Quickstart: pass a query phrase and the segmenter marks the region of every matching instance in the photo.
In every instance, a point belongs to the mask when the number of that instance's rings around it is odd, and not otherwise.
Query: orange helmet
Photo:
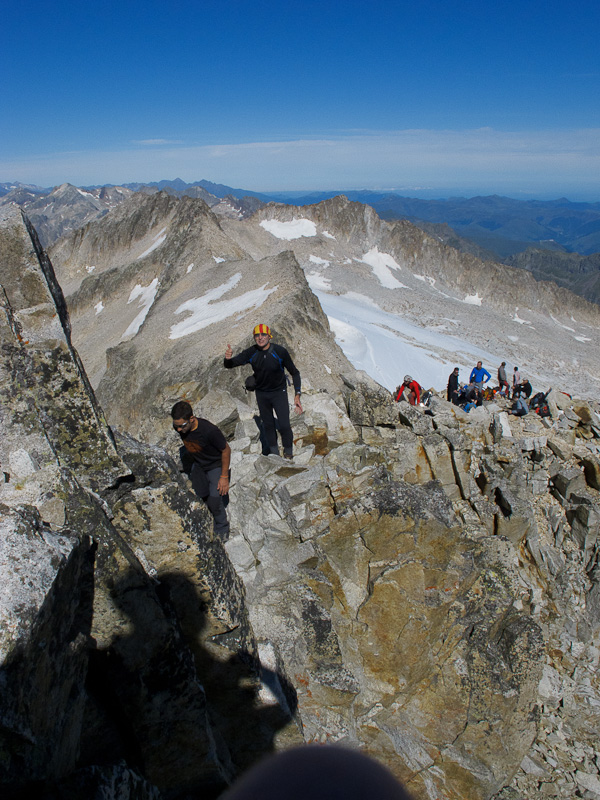
[[[254,327],[253,332],[253,336],[260,334],[267,334],[271,339],[272,337],[271,331],[268,325],[263,324],[259,324]]]

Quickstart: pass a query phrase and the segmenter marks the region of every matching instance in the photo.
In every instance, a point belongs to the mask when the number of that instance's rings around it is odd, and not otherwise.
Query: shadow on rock
[[[160,790],[164,799],[215,798],[243,771],[273,749],[276,732],[289,728],[297,742],[297,730],[292,718],[297,708],[294,690],[278,671],[261,667],[256,651],[236,629],[217,633],[207,600],[185,575],[176,572],[161,574],[155,586],[134,570],[130,571],[115,584],[110,594],[119,618],[110,646],[93,651],[88,678],[89,703],[80,766],[109,765],[124,760]]]

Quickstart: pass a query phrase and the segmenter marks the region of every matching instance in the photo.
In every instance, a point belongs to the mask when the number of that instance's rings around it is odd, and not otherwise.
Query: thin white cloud
[[[177,145],[182,144],[182,140],[178,140],[162,139],[158,138],[155,139],[132,140],[132,144],[147,146]]]
[[[330,138],[174,147],[165,145],[111,152],[76,152],[51,154],[19,159],[0,159],[0,175],[15,176],[19,181],[48,185],[68,181],[79,185],[154,180],[175,172],[186,181],[206,177],[230,184],[264,191],[282,189],[321,189],[381,186],[479,187],[487,192],[523,192],[558,196],[579,191],[595,197],[598,193],[596,176],[600,173],[600,129],[509,131],[480,128],[469,130],[406,130],[342,135]],[[302,175],[302,185],[296,185],[292,175]]]

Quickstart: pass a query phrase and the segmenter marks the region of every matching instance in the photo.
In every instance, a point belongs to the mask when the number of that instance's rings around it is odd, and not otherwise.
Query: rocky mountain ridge
[[[106,427],[70,337],[70,323],[60,288],[34,233],[14,213],[3,217],[0,238],[2,376],[0,459],[3,471],[0,570],[10,593],[2,595],[2,695],[0,784],[9,799],[61,791],[60,797],[152,798],[215,797],[247,766],[273,748],[300,741],[337,742],[366,751],[390,767],[417,800],[515,800],[519,797],[595,798],[600,792],[598,753],[599,555],[600,425],[597,405],[552,392],[550,419],[509,417],[501,404],[487,404],[468,414],[437,397],[428,410],[393,402],[388,392],[354,371],[333,375],[331,392],[308,387],[303,397],[305,413],[294,419],[295,461],[261,456],[253,405],[234,389],[213,388],[202,397],[202,406],[229,434],[232,450],[231,537],[223,543],[212,536],[206,512],[195,500],[166,452]],[[209,242],[217,235],[209,211],[199,227]]]
[[[581,257],[578,253],[552,252],[529,247],[524,251],[514,255],[505,262],[510,265],[530,271],[537,280],[550,280],[595,303],[600,304],[600,252]]]
[[[600,247],[596,239],[598,220],[597,203],[573,203],[565,199],[553,201],[521,201],[500,197],[453,198],[445,200],[426,200],[370,191],[354,191],[345,193],[351,200],[371,205],[384,220],[406,219],[446,244],[485,261],[498,262],[529,270],[537,280],[551,280],[597,304],[597,269],[594,254]],[[61,186],[51,190],[19,184],[0,184],[0,203],[15,202],[25,210],[36,226],[44,246],[50,246],[61,237],[84,223],[100,216],[131,192],[152,193],[163,191],[176,197],[191,197],[204,200],[217,215],[244,220],[269,201],[303,206],[315,204],[342,194],[328,191],[297,198],[298,193],[267,195],[237,189],[203,180],[191,183],[176,179],[156,182],[127,184],[123,187],[108,186],[76,187]],[[574,273],[592,273],[581,279]],[[572,250],[580,250],[584,255],[580,255]]]
[[[288,707],[261,701],[261,680],[256,641],[249,626],[241,585],[220,543],[212,540],[206,518],[165,453],[114,434],[107,426],[70,338],[70,323],[60,288],[35,236],[15,212],[2,215],[0,242],[2,373],[0,460],[2,464],[0,562],[4,592],[2,596],[2,672],[0,785],[6,798],[59,797],[160,797],[182,797],[198,791],[208,798],[221,792],[235,773],[272,748],[277,731],[292,741],[299,739]],[[151,567],[142,540],[135,542],[134,530],[142,537],[151,532]],[[280,678],[265,668],[262,674],[276,692]],[[241,717],[251,725],[241,742]],[[162,533],[178,540],[167,544]]]
[[[221,228],[223,222],[201,200],[177,199],[161,193],[146,197],[138,195],[111,215],[58,243],[51,254],[68,297],[77,343],[82,350],[93,385],[124,425],[143,425],[144,435],[154,442],[162,441],[169,428],[163,412],[183,392],[194,402],[211,387],[234,387],[243,394],[241,376],[223,371],[222,359],[228,342],[239,349],[248,345],[249,315],[259,308],[268,316],[281,341],[288,344],[297,359],[304,365],[304,353],[313,355],[303,371],[307,380],[334,392],[336,383],[333,373],[353,370],[334,343],[327,321],[292,254],[285,252],[255,260]],[[109,401],[123,393],[125,384],[135,410],[132,414]],[[135,302],[134,291],[147,292],[147,300]],[[141,428],[127,427],[138,436]]]
[[[454,197],[443,199],[426,199],[401,196],[395,193],[368,191],[318,192],[302,197],[278,195],[278,201],[303,206],[316,204],[342,193],[352,200],[371,205],[382,218],[389,220],[404,219],[434,223],[446,223],[460,235],[493,252],[501,259],[520,251],[533,244],[538,245],[548,241],[549,250],[556,246],[586,254],[600,251],[599,227],[600,203],[572,202],[565,198],[553,200],[520,200],[496,195],[471,197]]]
[[[0,199],[0,207],[15,203],[25,211],[34,226],[43,246],[47,247],[61,237],[70,233],[91,220],[102,216],[131,195],[131,191],[120,187],[103,187],[90,191],[84,190],[66,183],[52,189],[33,193],[29,190],[17,187],[6,194]]]
[[[392,360],[387,359],[391,377],[370,373],[391,390],[405,372],[417,370],[420,384],[441,388],[455,362],[469,371],[480,357],[492,371],[503,360],[516,364],[544,391],[557,384],[586,397],[600,391],[599,308],[550,283],[537,283],[528,273],[463,255],[406,222],[389,223],[381,220],[371,208],[339,197],[312,207],[299,208],[270,204],[244,220],[216,216],[202,201],[159,194],[135,195],[105,216],[58,242],[49,252],[69,303],[76,343],[111,423],[128,426],[130,432],[161,444],[168,432],[163,416],[166,405],[183,392],[195,403],[212,387],[243,392],[240,377],[222,370],[221,358],[229,341],[237,350],[247,346],[256,315],[268,320],[279,340],[291,350],[308,385],[336,393],[342,388],[332,375],[352,371],[335,344],[328,317],[337,321],[336,337],[353,333],[359,315],[376,314],[367,329],[387,338]],[[121,398],[134,398],[132,415],[123,410]],[[427,357],[426,370],[409,359]]]
[[[384,311],[413,322],[423,330],[462,336],[481,347],[492,368],[504,359],[520,366],[548,388],[556,382],[570,385],[574,391],[597,391],[593,376],[600,365],[594,363],[593,347],[587,348],[595,339],[599,318],[597,307],[580,299],[548,282],[537,282],[528,275],[500,264],[490,264],[468,255],[462,255],[404,221],[389,223],[381,220],[370,207],[351,202],[344,198],[335,198],[316,205],[298,208],[270,204],[245,223],[223,222],[224,229],[254,255],[291,248],[324,307],[335,296],[362,295]],[[306,235],[288,239],[294,221],[305,220],[330,235],[314,236]],[[577,352],[575,371],[586,370],[585,380],[579,380],[566,362]],[[445,356],[449,365],[455,357],[461,366],[463,355]],[[350,310],[344,322],[352,323]],[[423,376],[422,384],[429,386],[428,378]],[[448,349],[457,346],[448,342]]]
[[[213,186],[218,191],[220,186],[204,182],[190,186],[182,181],[162,181],[157,184],[133,184],[122,186],[97,186],[80,188],[67,183],[51,189],[46,189],[19,184],[3,184],[7,191],[0,193],[0,206],[14,203],[22,208],[34,225],[43,246],[48,248],[62,237],[67,235],[89,222],[100,218],[135,193],[152,194],[161,191],[175,197],[189,197],[203,200],[217,215],[241,219],[253,213],[264,203],[256,197],[241,195],[237,198],[232,193],[215,195],[206,190],[201,184]]]

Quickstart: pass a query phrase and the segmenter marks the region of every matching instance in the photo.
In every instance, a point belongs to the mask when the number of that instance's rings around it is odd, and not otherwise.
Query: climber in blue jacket
[[[476,385],[479,390],[481,390],[484,383],[486,383],[491,379],[491,375],[486,369],[482,367],[482,362],[478,360],[476,367],[474,367],[472,371],[470,376],[469,383]]]

